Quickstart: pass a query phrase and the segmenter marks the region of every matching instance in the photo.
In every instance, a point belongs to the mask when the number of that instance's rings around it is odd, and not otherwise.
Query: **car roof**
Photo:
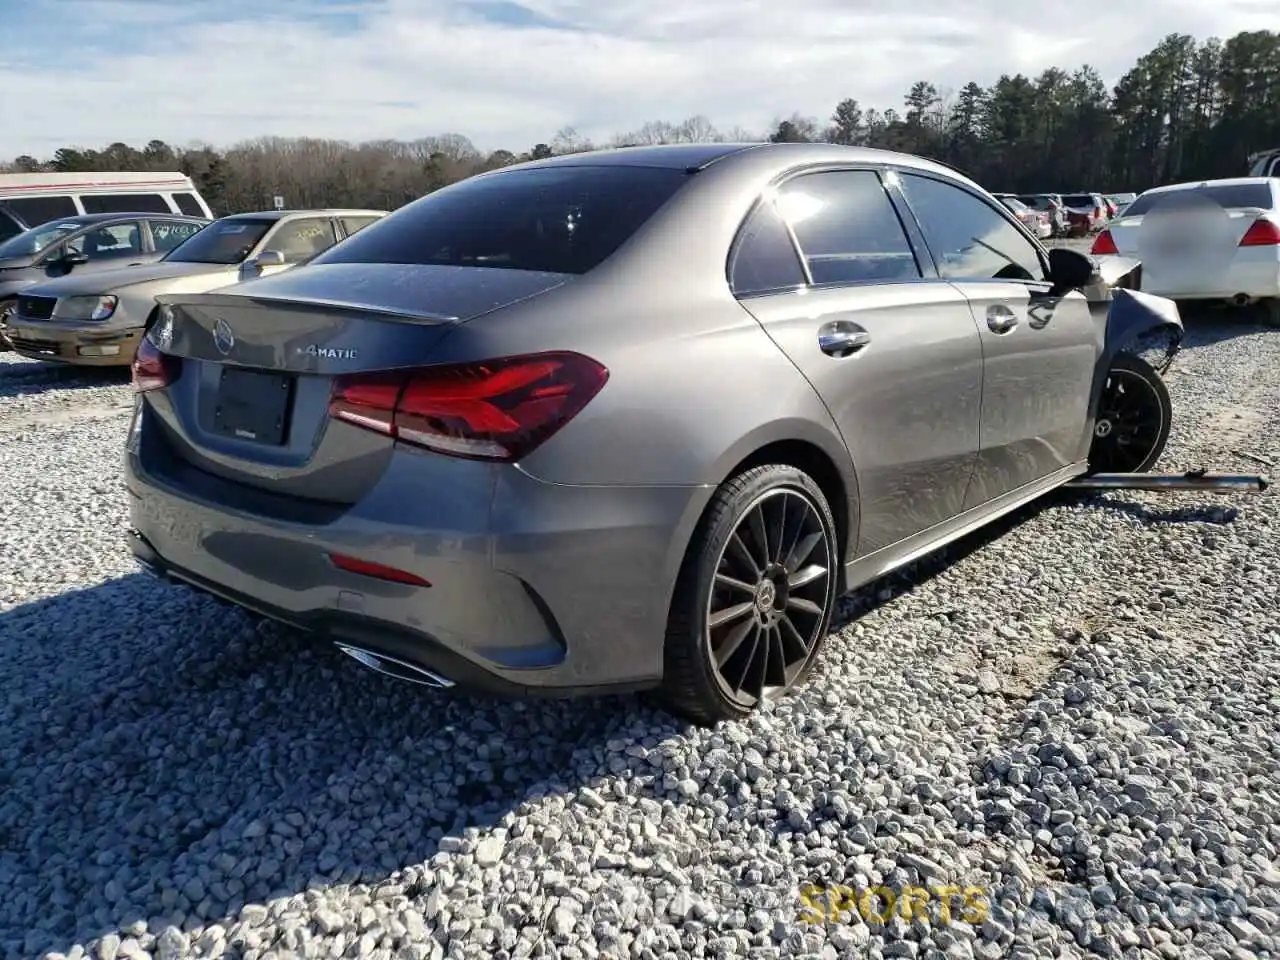
[[[132,220],[141,218],[152,219],[165,219],[196,222],[209,222],[209,218],[189,216],[182,214],[136,211],[122,212],[87,214],[80,214],[64,217],[58,217],[37,225],[37,228],[63,223],[74,223],[84,227],[99,223],[124,220]]]
[[[237,213],[218,218],[222,220],[247,219],[275,221],[293,217],[306,216],[387,216],[388,211],[367,209],[341,208],[317,208],[315,209],[283,210],[268,210]]]
[[[757,169],[772,168],[781,173],[789,169],[808,165],[839,164],[890,165],[942,174],[981,189],[979,185],[953,167],[915,155],[877,148],[811,142],[789,143],[757,143],[668,144],[617,148],[571,154],[524,162],[478,175],[482,177],[500,176],[516,170],[576,166],[611,166],[680,169],[694,172],[713,166],[739,166]]]

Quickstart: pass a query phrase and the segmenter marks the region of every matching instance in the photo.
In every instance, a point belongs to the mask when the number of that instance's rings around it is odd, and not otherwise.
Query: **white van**
[[[59,218],[98,213],[172,213],[213,219],[214,215],[190,178],[181,173],[153,172],[96,172],[92,173],[42,173],[0,174],[0,241],[28,229]]]

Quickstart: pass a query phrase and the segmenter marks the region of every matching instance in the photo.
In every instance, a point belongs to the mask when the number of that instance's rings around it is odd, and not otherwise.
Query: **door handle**
[[[836,320],[823,325],[818,331],[818,341],[820,350],[827,355],[837,358],[842,358],[855,354],[871,343],[871,334],[860,326],[850,321]]]
[[[1015,329],[1018,324],[1018,318],[1011,309],[1002,305],[992,305],[987,308],[986,315],[987,326],[993,332],[999,334],[1005,334]]]

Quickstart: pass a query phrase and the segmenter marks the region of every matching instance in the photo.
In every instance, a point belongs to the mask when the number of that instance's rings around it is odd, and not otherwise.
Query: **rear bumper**
[[[146,431],[132,437],[125,465],[132,526],[129,543],[139,561],[157,573],[324,638],[416,664],[462,687],[508,696],[564,696],[642,689],[660,682],[665,624],[674,578],[672,562],[710,492],[702,488],[575,487],[541,482],[513,468],[467,463],[470,481],[425,497],[417,453],[396,454],[383,480],[360,504],[306,523],[232,509],[207,494],[225,481],[200,473],[200,484],[188,482],[148,457]],[[429,587],[390,582],[336,568],[328,555],[341,553],[410,572],[430,582]]]
[[[5,332],[14,351],[27,358],[89,366],[125,366],[131,363],[143,333],[142,327],[119,330],[103,330],[100,325],[90,326],[71,326],[55,321],[31,321],[15,316],[10,321]]]

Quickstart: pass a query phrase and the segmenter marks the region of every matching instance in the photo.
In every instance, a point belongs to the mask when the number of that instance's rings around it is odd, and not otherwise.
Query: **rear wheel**
[[[757,466],[726,482],[715,494],[687,555],[675,590],[666,639],[662,699],[671,710],[703,725],[746,716],[766,700],[779,697],[805,681],[829,628],[838,585],[838,544],[832,511],[817,483],[804,472],[785,464]]]
[[[1113,362],[1100,398],[1089,457],[1090,472],[1095,473],[1142,473],[1150,471],[1164,451],[1170,431],[1172,407],[1168,389],[1157,371],[1138,356],[1121,353]]]
[[[11,349],[11,344],[8,339],[6,332],[7,324],[16,311],[16,300],[12,298],[0,300],[0,352],[6,351]]]
[[[1280,297],[1265,300],[1260,303],[1263,311],[1263,321],[1267,326],[1280,328]]]

